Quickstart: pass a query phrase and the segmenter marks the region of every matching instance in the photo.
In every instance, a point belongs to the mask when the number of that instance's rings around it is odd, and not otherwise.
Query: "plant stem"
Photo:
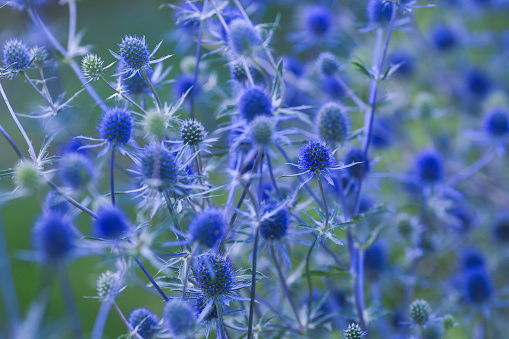
[[[113,302],[113,298],[110,298],[103,300],[101,304],[95,320],[94,325],[91,336],[91,339],[102,339],[103,335],[104,328],[108,317],[109,312]]]
[[[115,206],[115,198],[114,179],[114,164],[115,164],[114,160],[115,150],[115,146],[111,147],[111,152],[110,171],[110,185],[111,197],[112,205]]]
[[[312,304],[313,299],[312,301],[313,289],[312,282],[310,274],[310,267],[309,269],[311,255],[318,238],[318,236],[316,236],[306,255],[305,264],[307,281],[308,283],[308,302],[307,319],[306,326],[309,326],[311,314]]]
[[[163,298],[163,299],[167,302],[169,299],[159,286],[155,281],[150,274],[146,269],[140,260],[137,256],[134,256],[135,260],[138,265],[142,270],[147,277],[158,292]]]
[[[33,82],[31,78],[30,79],[28,75],[24,70],[22,73],[30,84],[41,97],[50,105],[52,112],[56,112],[53,102],[50,97],[45,95]]]
[[[226,330],[225,328],[223,315],[222,304],[218,301],[220,300],[216,300],[215,302],[218,315],[218,320],[220,329],[219,331],[221,335],[221,338],[226,338]]]
[[[23,154],[21,152],[19,148],[15,142],[1,124],[0,125],[0,135],[1,133],[13,149],[17,155],[20,159],[24,159],[25,158]]]
[[[329,213],[327,204],[323,188],[321,177],[318,175],[317,177],[320,190],[324,206],[325,216],[325,224],[324,228],[326,229],[328,228],[329,220]]]
[[[203,2],[201,14],[200,19],[200,27],[198,35],[197,45],[196,52],[196,59],[194,75],[193,83],[193,87],[190,93],[190,116],[192,120],[194,117],[194,105],[196,89],[197,80],[198,80],[200,60],[201,60],[201,46],[203,33],[205,26],[205,21],[203,17],[206,10],[207,4],[207,0],[204,0]]]
[[[277,186],[273,171],[270,157],[268,153],[266,153],[267,164],[269,169],[269,172],[272,183],[273,186],[279,199],[282,200],[283,200],[283,198],[281,193],[279,190],[278,186]]]
[[[254,313],[255,300],[256,286],[256,277],[257,261],[257,257],[259,237],[259,227],[257,226],[255,230],[255,238],[253,246],[252,279],[251,284],[250,307],[249,313],[248,330],[248,339],[251,339],[253,336],[252,332]]]
[[[261,158],[259,167],[259,171],[258,190],[258,211],[260,210],[260,206],[263,199],[263,166],[264,160],[263,162],[264,156],[264,151],[261,151]]]
[[[275,254],[274,248],[272,244],[269,244],[270,248],[273,260],[274,260],[275,265],[281,285],[284,294],[290,304],[291,307],[296,319],[299,326],[299,327],[303,327],[296,307],[293,298],[292,298],[287,286],[286,281],[280,267],[279,263]]]
[[[80,324],[79,317],[71,287],[68,277],[67,271],[64,266],[57,268],[61,289],[69,320],[72,332],[73,332],[73,338],[79,339],[84,338]]]
[[[192,249],[191,254],[190,252],[189,260],[186,264],[185,267],[184,278],[183,289],[182,298],[184,299],[186,295],[186,292],[189,278],[190,270],[194,257],[195,253],[197,249],[197,245],[195,245]]]
[[[172,207],[171,200],[167,192],[165,192],[164,195],[166,202],[167,207],[170,213],[170,215],[174,220],[174,226],[177,230],[178,232],[176,235],[179,241],[185,242],[187,240],[180,234],[183,234],[182,230],[175,214]],[[191,248],[190,248],[189,244],[186,244],[186,247],[189,252],[191,252]],[[184,249],[184,245],[182,245],[182,249]]]
[[[111,89],[116,93],[121,95],[122,97],[123,98],[139,109],[145,114],[148,114],[144,108],[142,107],[132,99],[123,93],[119,91],[114,87],[102,76],[101,75],[101,80]]]
[[[160,112],[162,112],[162,105],[159,96],[152,83],[150,79],[147,75],[145,70],[141,70],[141,73],[142,75],[149,87],[154,96],[154,98],[156,102],[157,107]]]
[[[67,49],[68,53],[72,48],[73,44],[73,42],[75,40],[76,26],[76,5],[75,0],[69,0],[67,2],[69,10],[69,24],[68,41],[68,45]]]
[[[446,185],[452,188],[458,185],[458,184],[472,176],[480,170],[485,166],[492,160],[496,153],[492,150],[489,150],[482,155],[479,159],[461,171],[455,176],[450,179]]]

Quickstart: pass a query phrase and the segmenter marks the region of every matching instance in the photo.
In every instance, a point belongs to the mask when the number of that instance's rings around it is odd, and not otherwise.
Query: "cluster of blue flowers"
[[[173,11],[174,23],[162,22],[160,32],[136,32],[93,46],[82,45],[77,23],[79,8],[91,5],[70,0],[59,2],[69,10],[67,42],[42,13],[58,4],[48,0],[1,1],[0,15],[13,15],[29,22],[27,34],[9,37],[3,42],[0,90],[5,114],[0,115],[0,262],[1,322],[0,338],[295,338],[504,338],[508,306],[509,182],[506,150],[509,142],[509,84],[505,65],[509,51],[509,27],[492,19],[509,14],[507,1],[454,0],[437,3],[421,0],[317,1],[264,0],[184,0],[157,6],[143,4],[151,11]],[[40,281],[15,270],[13,265],[33,265],[40,268]],[[51,298],[53,282],[57,279],[61,298]],[[11,206],[22,206],[19,221],[13,219]],[[93,29],[91,18],[79,17],[84,29]],[[32,301],[18,295],[38,288]],[[24,86],[22,100],[16,97],[19,86]],[[155,46],[151,43],[158,35],[165,39]]]

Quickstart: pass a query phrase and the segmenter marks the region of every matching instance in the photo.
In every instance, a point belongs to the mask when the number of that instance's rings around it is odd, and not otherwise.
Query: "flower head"
[[[23,41],[16,39],[11,39],[4,43],[3,50],[3,59],[4,67],[9,67],[9,70],[14,74],[18,72],[23,71],[29,66],[31,59],[29,50],[27,46]]]
[[[488,274],[484,269],[476,269],[466,272],[464,279],[464,284],[465,290],[464,292],[467,299],[473,303],[478,304],[483,303],[487,301],[492,297],[493,293],[493,288],[490,276]]]
[[[243,55],[245,56],[251,54],[254,50],[261,43],[261,39],[259,34],[254,27],[250,23],[243,19],[234,19],[229,25],[228,45],[231,50],[238,55]]]
[[[429,184],[433,184],[438,182],[442,180],[443,176],[443,158],[437,151],[433,150],[424,150],[419,152],[415,159],[415,163],[414,164],[417,177],[421,182]]]
[[[59,176],[61,180],[64,185],[70,187],[75,190],[79,189],[92,178],[94,169],[92,164],[89,158],[84,155],[80,153],[74,152],[70,152],[61,157],[59,161],[58,172]]]
[[[54,213],[65,215],[69,211],[71,206],[69,202],[60,194],[53,190],[50,190],[46,195],[44,203],[44,211],[49,214]]]
[[[487,112],[484,117],[483,124],[483,128],[486,133],[491,137],[496,138],[500,138],[505,137],[509,135],[509,114],[508,110],[502,107],[495,107]]]
[[[238,104],[238,109],[241,116],[248,121],[253,120],[256,116],[265,115],[272,116],[272,105],[271,100],[264,91],[258,88],[249,88],[244,91],[239,99]]]
[[[364,336],[367,335],[367,332],[363,331],[362,330],[358,324],[353,323],[352,322],[344,332],[345,339],[360,339]]]
[[[347,154],[345,158],[345,164],[359,163],[358,165],[349,167],[348,170],[349,175],[353,178],[359,178],[365,175],[370,169],[370,164],[369,159],[365,158],[363,150],[359,148],[352,148]]]
[[[215,299],[221,296],[227,296],[233,293],[236,280],[236,275],[232,264],[229,258],[216,255],[207,255],[205,256],[199,257],[193,269],[195,282],[197,286],[201,291],[204,296],[208,299]]]
[[[304,21],[305,27],[307,31],[310,35],[318,38],[323,36],[327,34],[331,30],[333,22],[333,15],[327,7],[323,6],[311,6],[306,10],[305,15]]]
[[[416,323],[417,324],[422,325],[426,323],[429,319],[431,314],[431,308],[427,301],[421,299],[417,299],[412,302],[410,306],[410,314],[412,321]]]
[[[119,272],[114,272],[108,270],[100,275],[96,283],[96,289],[98,298],[102,301],[110,299],[114,299],[123,289],[123,281],[122,277]]]
[[[227,225],[221,210],[217,208],[210,208],[197,215],[189,226],[189,230],[192,240],[207,248],[213,248],[224,235]]]
[[[126,234],[129,229],[128,223],[125,216],[118,208],[111,206],[102,206],[97,212],[98,217],[95,219],[93,227],[95,235],[100,238],[107,239],[111,240],[118,239]]]
[[[276,241],[281,239],[287,235],[288,227],[288,213],[286,209],[281,209],[272,216],[268,218],[263,220],[260,224],[260,233],[262,237],[266,240],[274,240]],[[270,201],[267,206],[267,211],[270,212],[278,207],[275,201]]]
[[[37,190],[46,180],[43,173],[42,169],[40,167],[29,161],[20,161],[14,169],[14,174],[13,178],[16,185],[20,188],[28,192],[33,192]]]
[[[102,139],[114,145],[126,145],[130,140],[133,127],[133,121],[129,111],[123,108],[116,107],[110,109],[103,113],[98,128],[101,139]]]
[[[104,75],[103,60],[98,56],[94,54],[87,54],[82,60],[81,67],[83,74],[87,77],[89,81],[96,81],[100,79]]]
[[[328,76],[332,76],[336,74],[339,70],[339,63],[337,59],[333,54],[326,52],[320,54],[318,60],[318,66],[323,75]]]
[[[324,142],[317,140],[312,140],[303,145],[300,151],[298,158],[298,167],[302,170],[312,173],[318,174],[327,170],[334,165],[333,155],[328,145]]]
[[[271,144],[274,137],[275,129],[275,125],[274,121],[271,117],[265,116],[258,116],[249,123],[249,131],[251,139],[255,144],[261,147],[265,147]]]
[[[58,262],[67,257],[75,246],[75,237],[73,233],[72,226],[63,214],[49,212],[42,215],[35,224],[33,230],[33,241],[35,250],[42,256],[44,261],[49,262]]]
[[[432,27],[431,34],[431,38],[434,45],[437,50],[442,51],[449,51],[457,45],[457,38],[455,32],[449,27],[443,24],[439,24]]]
[[[181,138],[184,144],[188,144],[192,146],[197,146],[204,141],[207,134],[204,127],[198,120],[194,119],[188,119],[183,122],[181,126],[180,131]]]
[[[381,23],[385,21],[389,21],[391,19],[393,8],[393,4],[386,2],[383,0],[368,0],[366,7],[366,15],[369,21],[373,23]]]
[[[181,338],[186,337],[191,334],[193,329],[196,324],[196,319],[195,314],[191,306],[187,301],[180,299],[172,299],[168,301],[164,307],[163,314],[163,318],[167,328],[171,335],[175,337]]]
[[[167,189],[175,186],[178,181],[178,168],[175,157],[164,145],[155,142],[146,146],[143,150],[140,165],[141,163],[141,173],[145,182],[149,184],[149,186],[157,188],[158,190]]]
[[[135,308],[131,313],[128,320],[129,323],[139,336],[140,336],[144,339],[152,339],[156,333],[158,329],[158,319],[157,314],[145,308]]]
[[[318,112],[316,120],[316,126],[317,126],[320,139],[332,145],[344,143],[348,139],[350,127],[350,121],[348,116],[342,107],[335,103],[331,102],[323,105]]]

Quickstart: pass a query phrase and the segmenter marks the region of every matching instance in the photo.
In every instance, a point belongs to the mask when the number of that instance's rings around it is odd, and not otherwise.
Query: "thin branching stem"
[[[80,323],[79,317],[70,283],[68,278],[68,274],[65,265],[57,268],[62,295],[65,303],[71,329],[73,334],[73,338],[79,339],[84,338]]]
[[[134,101],[134,100],[127,96],[125,94],[118,90],[114,87],[102,76],[101,75],[101,80],[111,89],[116,93],[136,107],[142,112],[145,114],[148,114],[144,108]]]
[[[142,75],[149,87],[154,96],[154,98],[158,109],[161,113],[163,107],[161,103],[161,101],[158,94],[153,85],[145,70],[142,69],[141,72]]]
[[[251,290],[250,299],[249,319],[248,322],[248,339],[252,339],[253,335],[252,330],[253,330],[254,310],[255,305],[256,283],[257,256],[259,239],[259,229],[258,225],[255,229],[255,235],[253,247],[252,264]]]
[[[111,201],[113,206],[115,206],[115,198],[114,179],[114,166],[115,162],[114,158],[115,154],[115,148],[113,145],[111,148],[110,171],[110,183]]]
[[[200,19],[200,27],[198,35],[197,45],[196,52],[196,60],[194,74],[193,83],[193,87],[189,95],[190,95],[189,99],[190,103],[190,116],[192,120],[194,117],[194,107],[196,92],[196,86],[199,74],[199,69],[201,58],[201,48],[203,33],[205,26],[205,20],[204,15],[206,12],[207,4],[207,0],[204,0],[203,2],[201,14]]]
[[[169,300],[169,299],[152,277],[148,271],[146,269],[139,258],[136,256],[134,256],[136,262],[143,272],[147,277],[150,281],[151,283],[158,292],[166,302]]]

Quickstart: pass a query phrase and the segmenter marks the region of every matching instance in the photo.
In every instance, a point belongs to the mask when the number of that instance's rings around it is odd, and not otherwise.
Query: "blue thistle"
[[[201,295],[197,298],[196,303],[196,307],[197,317],[199,317],[204,310],[207,304],[207,300],[205,296]],[[204,322],[209,322],[213,320],[218,318],[218,315],[215,303],[213,303],[209,310],[209,312],[204,318]]]
[[[191,334],[196,323],[195,313],[192,308],[190,304],[186,301],[181,299],[171,299],[165,304],[163,312],[163,318],[167,328],[170,333],[173,337],[184,338]]]
[[[204,141],[206,134],[207,134],[204,127],[201,122],[195,119],[186,119],[182,124],[180,129],[180,133],[181,139],[184,144],[188,144],[192,146],[197,146]]]
[[[261,39],[259,34],[251,24],[245,20],[241,19],[235,19],[229,24],[228,45],[230,49],[234,52],[239,55],[248,55],[252,53],[257,46],[261,43]]]
[[[258,88],[249,88],[244,91],[239,99],[238,104],[238,109],[241,116],[245,119],[249,121],[253,120],[256,116],[263,115],[272,115],[272,106],[271,99],[266,95],[264,91]]]
[[[337,59],[333,54],[326,52],[320,54],[318,60],[318,66],[320,70],[324,76],[332,76],[339,72],[339,63]]]
[[[491,79],[483,72],[477,69],[473,69],[465,73],[465,85],[467,92],[475,97],[479,98],[483,98],[491,91],[492,85]]]
[[[288,214],[285,209],[281,209],[269,218],[263,220],[260,224],[260,233],[265,240],[273,240],[277,241],[280,240],[287,235],[288,223]],[[266,205],[267,212],[270,212],[274,210],[278,207],[276,201],[271,201]]]
[[[141,70],[148,67],[150,60],[151,54],[149,48],[145,42],[145,38],[140,38],[136,36],[125,36],[122,40],[120,44],[118,44],[118,54],[125,66],[127,68],[133,71]]]
[[[312,6],[306,9],[305,14],[304,22],[306,30],[311,36],[318,38],[322,37],[331,31],[333,23],[333,15],[327,7],[323,6]]]
[[[441,24],[436,24],[438,25],[433,26],[431,30],[431,38],[434,45],[437,50],[442,51],[447,51],[453,49],[457,44],[457,39],[456,35],[453,30],[449,27],[445,25]]]
[[[418,180],[424,183],[429,184],[433,184],[438,182],[442,180],[444,171],[443,164],[443,159],[440,153],[434,150],[421,150],[417,155],[414,162],[415,170]]]
[[[477,269],[484,269],[485,265],[485,261],[484,257],[480,251],[474,248],[469,248],[464,251],[461,256],[461,266],[464,271],[467,271]]]
[[[495,240],[500,243],[504,244],[509,243],[509,217],[505,216],[501,216],[503,217],[498,217],[493,226],[493,235]]]
[[[93,166],[89,158],[82,154],[76,152],[73,152],[66,154],[59,159],[58,173],[61,180],[64,185],[70,187],[75,190],[79,189],[86,183],[90,180],[93,174]]]
[[[471,270],[467,272],[464,277],[465,291],[465,295],[470,302],[477,303],[483,303],[489,300],[493,293],[493,288],[490,276],[489,276],[485,270],[481,269]]]
[[[393,8],[393,3],[387,3],[383,0],[369,0],[366,6],[366,16],[370,22],[375,23],[381,23],[385,21],[389,21],[391,19]]]
[[[61,261],[67,257],[75,247],[75,238],[70,221],[61,213],[47,212],[42,215],[36,222],[33,228],[32,235],[34,248],[42,257],[44,261],[53,263]]]
[[[118,239],[125,235],[129,229],[128,223],[125,216],[122,211],[115,207],[111,206],[102,206],[97,212],[97,217],[94,221],[93,230],[94,228],[94,233],[97,237],[111,240]]]
[[[495,107],[487,112],[484,117],[483,122],[483,128],[488,135],[495,138],[505,137],[505,136],[509,135],[509,114],[508,110],[502,107]]]
[[[312,140],[303,145],[298,156],[298,167],[302,170],[312,173],[318,174],[323,172],[333,167],[334,163],[333,159],[333,155],[328,145],[324,142],[317,140]]]
[[[364,336],[367,335],[367,332],[363,331],[362,330],[360,326],[357,324],[353,323],[348,326],[348,328],[344,332],[345,339],[360,339]]]
[[[207,248],[213,248],[223,236],[227,227],[227,225],[221,210],[217,208],[209,208],[196,216],[189,227],[189,233],[194,241]]]
[[[159,187],[159,189],[172,187],[176,185],[178,181],[178,169],[175,157],[170,152],[164,145],[155,142],[146,146],[143,150],[141,160],[141,173],[146,182],[149,182],[151,186]]]
[[[194,80],[194,75],[189,73],[182,73],[176,78],[174,83],[173,86],[173,91],[176,98],[179,98],[183,96],[189,90],[193,87],[192,91],[196,96],[200,91],[200,87],[198,81],[195,85]]]
[[[229,258],[218,255],[207,255],[198,258],[196,263],[193,268],[194,277],[197,286],[205,297],[213,300],[223,296],[227,296],[233,293],[236,281],[236,275],[232,264]]]
[[[101,139],[103,139],[114,145],[122,145],[126,144],[130,141],[133,125],[133,121],[129,112],[124,108],[115,107],[117,108],[112,108],[104,112],[99,123],[98,129],[100,134]]]
[[[159,321],[157,315],[153,312],[145,308],[135,308],[131,313],[128,320],[133,329],[136,329],[136,333],[144,339],[152,339],[158,330],[158,323]]]
[[[317,115],[316,122],[320,139],[332,145],[338,143],[340,144],[344,142],[348,139],[350,127],[350,120],[343,108],[337,104],[331,102],[323,105],[319,110]]]
[[[347,168],[348,174],[353,178],[359,178],[365,175],[370,169],[370,164],[369,159],[365,158],[363,150],[359,148],[352,148],[345,157],[345,164],[358,163],[358,164]]]
[[[25,70],[28,66],[31,60],[30,55],[29,49],[26,44],[22,41],[17,39],[11,39],[4,43],[3,50],[3,59],[4,67],[10,67],[9,70],[14,73],[20,72]]]

